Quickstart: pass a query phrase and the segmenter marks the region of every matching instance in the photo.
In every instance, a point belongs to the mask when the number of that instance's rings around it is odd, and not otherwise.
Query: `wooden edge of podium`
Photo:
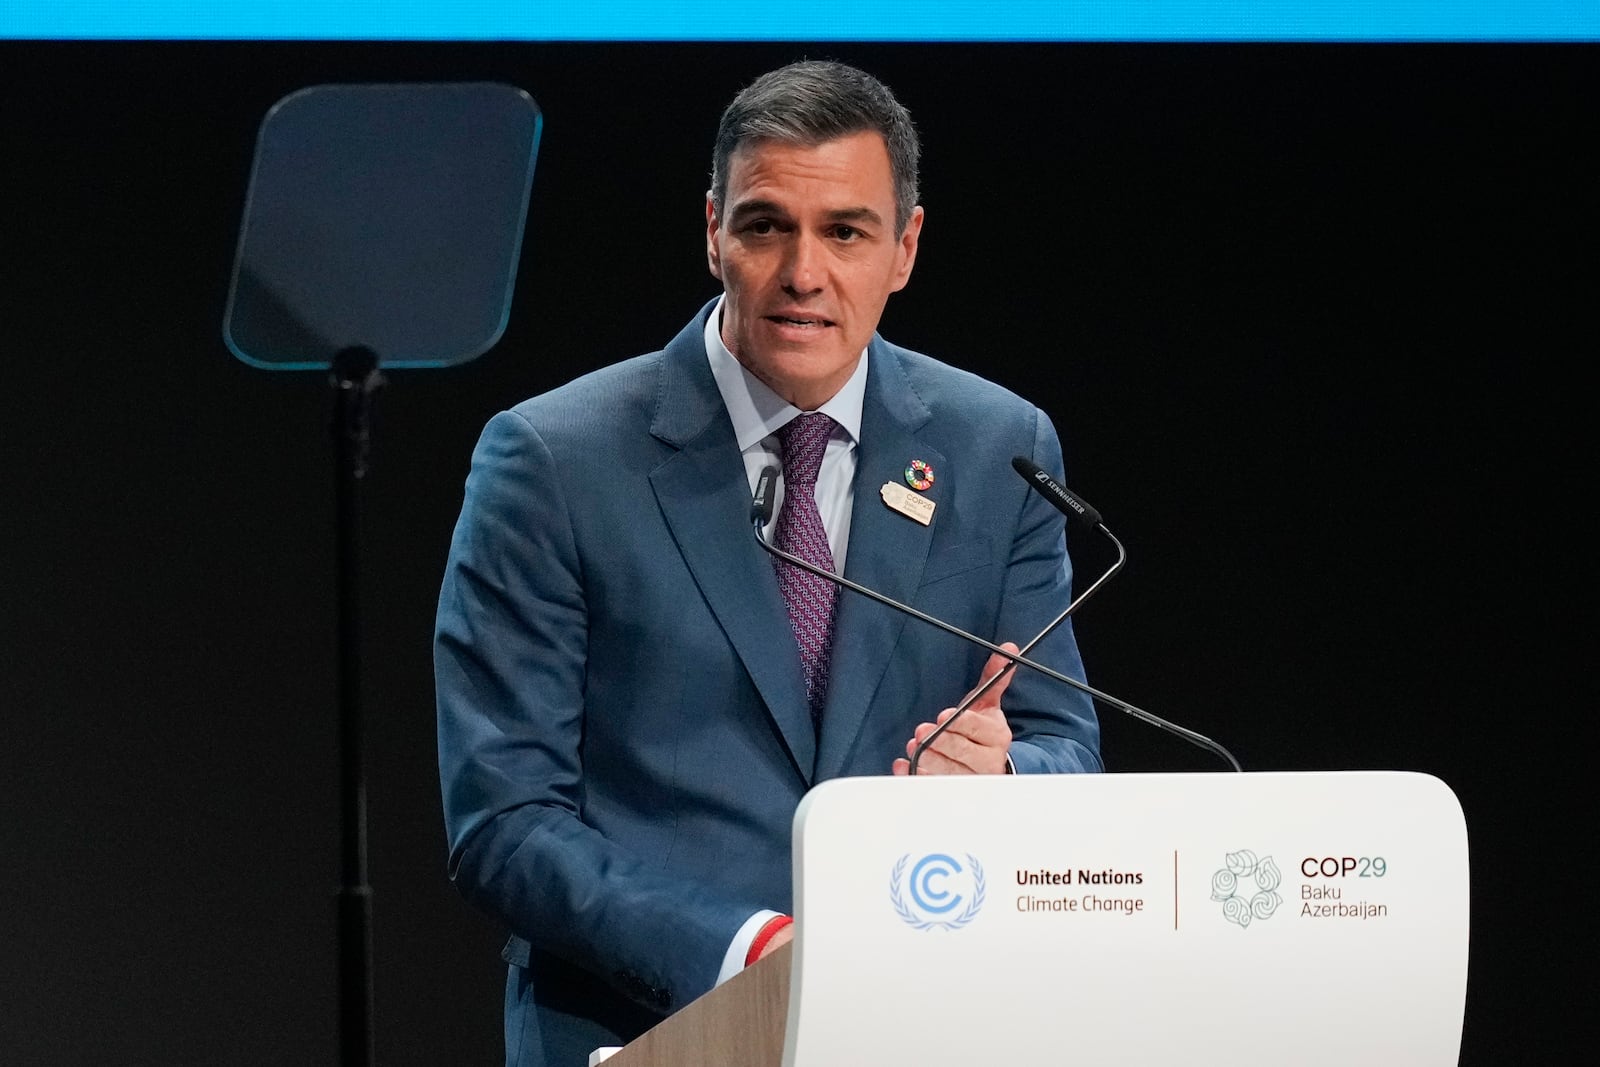
[[[782,1067],[793,943],[782,947],[673,1014],[604,1061],[604,1067]]]

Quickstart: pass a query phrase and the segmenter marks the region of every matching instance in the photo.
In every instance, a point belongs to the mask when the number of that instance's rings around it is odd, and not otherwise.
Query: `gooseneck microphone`
[[[1098,528],[1115,542],[1115,538],[1105,526],[1098,512],[1057,482],[1047,471],[1026,457],[1019,455],[1013,457],[1012,464],[1013,468],[1070,520],[1077,520],[1091,527]]]
[[[1035,646],[1075,612],[1077,608],[1123,567],[1127,557],[1124,547],[1103,523],[1095,510],[1080,502],[1080,506],[1067,514],[1069,519],[1097,529],[1111,540],[1117,551],[1117,559],[1099,578],[1069,603],[1063,611],[1017,652],[1019,657],[1025,657]],[[908,773],[916,775],[922,757],[935,740],[954,724],[972,705],[1013,671],[1020,660],[1014,659],[972,691],[956,706],[951,715],[916,746],[909,759]],[[1013,462],[1014,466],[1018,461],[1029,462],[1017,456]]]
[[[820,567],[766,542],[761,530],[772,521],[778,468],[769,465],[760,472],[752,502],[751,519],[753,536],[763,550],[801,569],[999,655],[1010,661],[1005,671],[1020,665],[1067,685],[1114,708],[1222,757],[1236,771],[1243,771],[1235,758],[1217,742],[1105,693],[1077,679],[1027,658],[1024,653],[1074,612],[1076,608],[1121,568],[1126,557],[1121,545],[1100,520],[1098,513],[1049,479],[1061,496],[1077,503],[1064,505],[1061,498],[1046,492],[1042,484],[1027,473],[1030,482],[1069,517],[1094,525],[1117,544],[1119,558],[1112,568],[1088,588],[1023,649],[1016,653]],[[997,674],[962,702],[967,707],[999,679],[1002,672]],[[930,741],[956,720],[953,714],[913,754],[918,759]],[[1021,472],[1018,462],[1029,462],[1019,457],[1012,464]]]
[[[1076,520],[1093,525],[1113,540],[1121,554],[1122,546],[1105,526],[1098,512],[1059,483],[1045,470],[1025,456],[1013,456],[1012,467],[1037,491],[1070,520]],[[1119,710],[1177,736],[1222,758],[1236,772],[1242,772],[1242,766],[1228,750],[1215,740],[1166,720],[1112,697],[1090,691],[1091,695],[1103,700]],[[1120,557],[1117,566],[1122,566]]]

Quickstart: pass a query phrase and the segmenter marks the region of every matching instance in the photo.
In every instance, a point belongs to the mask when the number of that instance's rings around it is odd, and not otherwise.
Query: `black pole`
[[[364,742],[360,677],[359,558],[360,530],[359,484],[366,474],[370,441],[370,406],[372,397],[384,382],[375,352],[362,346],[341,350],[332,361],[331,382],[335,395],[336,506],[337,510],[338,669],[341,815],[341,885],[338,902],[340,1028],[341,1062],[345,1067],[370,1067],[373,1063],[373,987],[372,983],[371,890],[367,882],[367,850]]]

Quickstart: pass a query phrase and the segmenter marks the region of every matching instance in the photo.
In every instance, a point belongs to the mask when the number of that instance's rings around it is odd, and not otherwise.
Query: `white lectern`
[[[693,1063],[705,1067],[842,1067],[887,1064],[1236,1064],[1242,1063],[1455,1065],[1459,1058],[1468,948],[1468,859],[1464,819],[1454,794],[1436,777],[1404,772],[1281,773],[844,779],[822,784],[804,799],[795,819],[796,938],[792,954],[778,953],[685,1009],[607,1061],[607,1067]]]

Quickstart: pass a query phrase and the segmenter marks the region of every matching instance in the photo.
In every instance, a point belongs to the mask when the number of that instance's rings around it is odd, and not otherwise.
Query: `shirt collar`
[[[720,337],[720,319],[724,299],[720,298],[708,317],[704,333],[708,361],[734,428],[739,449],[743,452],[770,436],[801,412],[798,408],[781,398],[736,360]],[[836,394],[816,410],[828,414],[848,435],[851,442],[858,444],[868,366],[868,351],[864,348],[855,371]]]

